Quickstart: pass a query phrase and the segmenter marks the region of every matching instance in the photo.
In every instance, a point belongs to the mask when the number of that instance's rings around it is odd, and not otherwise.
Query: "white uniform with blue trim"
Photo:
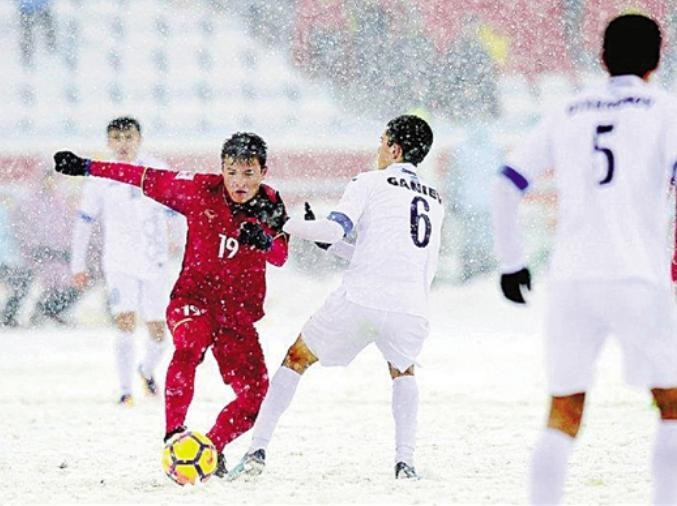
[[[357,232],[357,241],[341,287],[330,296],[323,306],[305,325],[302,332],[305,342],[324,365],[347,365],[368,343],[375,342],[388,362],[403,370],[414,364],[429,330],[427,320],[430,288],[437,266],[444,212],[439,193],[416,173],[416,168],[410,164],[394,164],[383,170],[362,173],[349,183],[341,200],[328,219],[340,224],[346,234],[353,230]]]
[[[675,309],[670,290],[670,264],[669,223],[673,207],[668,197],[670,183],[677,160],[677,102],[673,97],[635,76],[620,76],[577,94],[546,116],[530,136],[509,155],[497,188],[494,216],[496,247],[504,272],[512,272],[525,265],[516,235],[516,195],[526,190],[532,181],[548,169],[552,169],[558,197],[557,229],[551,261],[548,306],[546,318],[546,358],[551,393],[563,395],[586,390],[592,380],[595,360],[608,334],[617,335],[625,354],[625,375],[630,383],[648,387],[677,386],[677,340],[675,336]]]
[[[168,247],[168,218],[172,211],[143,195],[139,188],[113,181],[88,177],[84,184],[82,196],[78,210],[74,233],[71,267],[72,273],[85,272],[88,242],[91,232],[91,223],[98,219],[102,222],[103,236],[102,267],[105,276],[109,300],[113,313],[138,312],[148,321],[162,321],[169,294],[169,281],[167,277]],[[138,165],[166,168],[165,163],[149,158],[140,158],[131,163]]]

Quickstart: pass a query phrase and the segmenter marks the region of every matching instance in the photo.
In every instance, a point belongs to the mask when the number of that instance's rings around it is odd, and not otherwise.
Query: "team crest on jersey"
[[[212,219],[216,218],[217,214],[214,210],[209,209],[205,209],[203,213],[209,220],[214,220]]]
[[[176,174],[175,179],[180,180],[193,180],[195,176],[195,172],[185,171],[180,171]]]

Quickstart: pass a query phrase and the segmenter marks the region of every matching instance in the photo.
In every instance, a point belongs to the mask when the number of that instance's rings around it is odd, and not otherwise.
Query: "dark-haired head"
[[[657,68],[659,62],[662,38],[659,26],[653,19],[640,15],[632,14],[617,17],[610,22],[605,30],[604,37],[602,59],[611,76],[625,75],[632,74],[643,78]]]
[[[123,130],[136,129],[141,134],[141,127],[139,122],[135,118],[128,116],[124,116],[113,119],[107,126],[107,134],[114,130],[125,131]]]
[[[267,146],[264,140],[256,134],[248,132],[237,132],[225,141],[222,148],[221,156],[222,162],[229,158],[231,162],[244,162],[254,159],[258,160],[260,167],[265,169],[267,157]]]
[[[425,158],[431,147],[433,140],[433,134],[431,129],[427,122],[417,116],[411,115],[403,115],[390,120],[386,127],[385,134],[389,145],[397,144],[401,147],[403,161],[410,163],[416,166]]]

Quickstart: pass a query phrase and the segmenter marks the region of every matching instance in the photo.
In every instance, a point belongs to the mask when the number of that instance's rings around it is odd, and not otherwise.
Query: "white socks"
[[[574,438],[556,429],[546,428],[543,432],[534,449],[532,456],[529,480],[530,496],[530,504],[538,505],[547,504],[559,504],[563,495],[568,461],[573,446]]]
[[[132,395],[132,385],[134,370],[134,334],[131,332],[125,332],[117,329],[114,344],[117,369],[120,387],[122,395]]]
[[[142,373],[145,378],[149,378],[153,377],[155,369],[157,365],[162,357],[166,344],[166,338],[159,342],[148,335],[146,343],[146,352],[140,367]]]
[[[652,467],[654,491],[654,504],[661,505],[666,504],[677,504],[677,421],[671,420],[660,420],[655,439],[654,453],[652,459]]]
[[[260,410],[253,428],[253,434],[250,452],[260,449],[266,449],[269,443],[275,428],[281,415],[289,406],[293,397],[301,375],[289,368],[281,366],[271,380],[267,394],[261,406]]]
[[[414,465],[413,460],[415,445],[417,423],[418,403],[418,388],[415,376],[401,376],[394,379],[392,385],[392,412],[395,423],[395,435],[396,449],[395,462],[404,462],[412,466]]]

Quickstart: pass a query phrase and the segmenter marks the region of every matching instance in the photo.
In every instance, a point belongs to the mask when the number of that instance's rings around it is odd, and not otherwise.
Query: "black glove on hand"
[[[268,235],[258,223],[250,222],[245,222],[240,225],[239,242],[242,244],[248,245],[262,251],[266,252],[271,249],[273,242],[273,236]]]
[[[305,209],[304,220],[307,221],[312,221],[316,220],[315,215],[309,203],[305,201],[304,205]],[[332,245],[328,243],[315,242],[316,246],[324,250],[326,250]]]
[[[526,268],[525,268],[513,273],[502,274],[500,282],[502,292],[506,298],[516,303],[522,304],[526,304],[522,291],[523,285],[527,290],[531,290],[531,280],[530,271]]]
[[[61,151],[54,154],[55,168],[56,171],[69,176],[84,176],[89,174],[89,167],[91,160],[79,157],[70,151]]]
[[[278,191],[275,196],[275,201],[271,200],[265,192],[260,190],[259,193],[247,202],[240,204],[232,204],[231,207],[234,213],[242,213],[255,218],[262,223],[264,223],[277,232],[281,232],[283,225],[288,219],[284,205]]]

